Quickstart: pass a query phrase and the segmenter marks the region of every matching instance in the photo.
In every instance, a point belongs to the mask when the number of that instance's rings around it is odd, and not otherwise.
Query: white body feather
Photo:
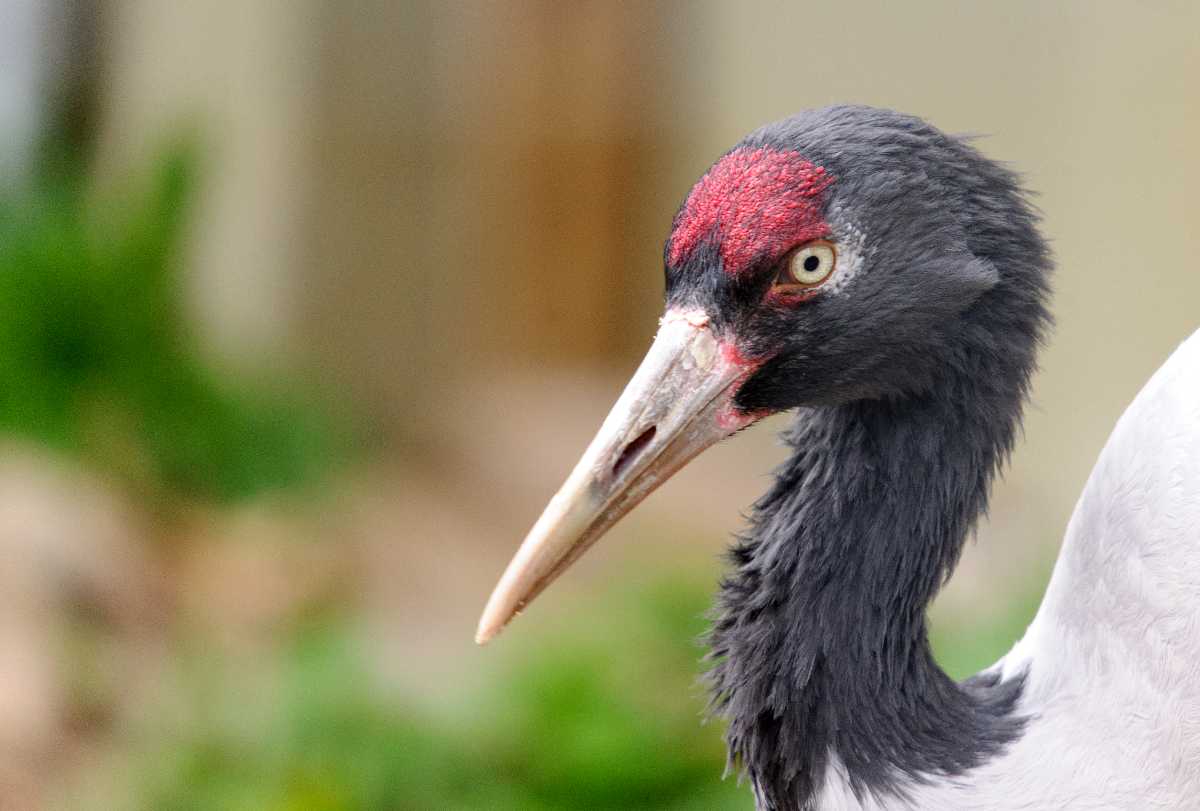
[[[1117,423],[1076,506],[1044,601],[1023,639],[996,666],[1007,677],[1029,672],[1017,711],[1030,719],[1024,733],[1001,755],[958,778],[931,774],[927,782],[910,784],[906,800],[855,798],[836,763],[830,768],[817,806],[828,811],[918,809],[922,811],[1135,811],[1200,809],[1200,331],[1180,346],[1148,383]]]

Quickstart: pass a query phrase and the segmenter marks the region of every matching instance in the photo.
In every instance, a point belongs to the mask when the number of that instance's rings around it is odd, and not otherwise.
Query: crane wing
[[[1121,798],[1143,797],[1144,807],[1191,808],[1200,793],[1200,335],[1199,331],[1182,344],[1148,382],[1117,423],[1090,476],[1074,512],[1045,599],[1024,637],[997,666],[1006,678],[1025,673],[1025,687],[1018,709],[1030,718],[1027,734],[1016,743],[994,778],[1024,774],[1025,785],[1008,787],[1048,801],[1059,796],[1068,806],[1099,786],[1124,809]]]
[[[1200,335],[1199,331],[1182,344],[1148,382],[1117,423],[1090,476],[1075,509],[1044,601],[1026,636],[1005,661],[1006,672],[1026,661],[1035,661],[1039,669],[1054,668],[1069,673],[1081,664],[1074,654],[1114,656],[1135,661],[1153,682],[1200,697],[1200,604]]]

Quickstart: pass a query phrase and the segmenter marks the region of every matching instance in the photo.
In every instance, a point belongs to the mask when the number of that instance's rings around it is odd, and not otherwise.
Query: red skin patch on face
[[[744,412],[737,408],[733,402],[737,392],[748,378],[765,362],[767,358],[749,358],[742,353],[733,342],[721,341],[719,345],[719,351],[724,363],[739,368],[740,372],[735,382],[729,389],[728,398],[716,415],[717,424],[723,429],[732,432],[747,427],[770,414],[766,411]]]
[[[799,244],[828,235],[829,230],[821,215],[821,195],[835,180],[824,168],[803,159],[796,153],[764,148],[740,148],[723,157],[695,185],[689,195],[671,237],[668,255],[671,266],[676,266],[710,235],[718,243],[725,271],[732,275],[744,272],[755,259],[764,256],[779,257]]]
[[[742,353],[734,343],[724,340],[719,342],[719,351],[724,362],[731,366],[739,367],[744,370],[742,380],[755,371],[765,362],[766,358],[751,358]]]
[[[783,306],[794,306],[817,297],[820,293],[820,288],[813,288],[805,290],[793,291],[783,290],[772,288],[767,295],[767,301],[773,304]]]

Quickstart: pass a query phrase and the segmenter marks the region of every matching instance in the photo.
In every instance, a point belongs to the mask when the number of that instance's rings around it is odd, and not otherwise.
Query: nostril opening
[[[656,433],[656,426],[652,425],[641,433],[626,446],[619,456],[613,467],[613,475],[618,476],[652,441]]]

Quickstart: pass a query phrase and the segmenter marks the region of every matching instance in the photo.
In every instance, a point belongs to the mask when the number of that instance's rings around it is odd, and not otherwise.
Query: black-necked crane
[[[1023,638],[994,666],[959,684],[937,667],[928,642],[926,612],[986,504],[990,483],[1012,448],[1046,325],[1050,256],[1015,174],[916,118],[866,107],[837,107],[803,113],[757,130],[719,159],[692,189],[676,217],[665,249],[666,311],[649,352],[581,459],[516,553],[485,609],[476,639],[486,642],[615,522],[702,450],[773,412],[797,411],[786,441],[793,451],[733,548],[710,636],[713,706],[728,719],[729,758],[749,776],[759,810],[918,809],[925,811],[1200,809],[1200,334],[1184,343],[1146,385],[1116,426],[1078,502],[1042,605]]]

